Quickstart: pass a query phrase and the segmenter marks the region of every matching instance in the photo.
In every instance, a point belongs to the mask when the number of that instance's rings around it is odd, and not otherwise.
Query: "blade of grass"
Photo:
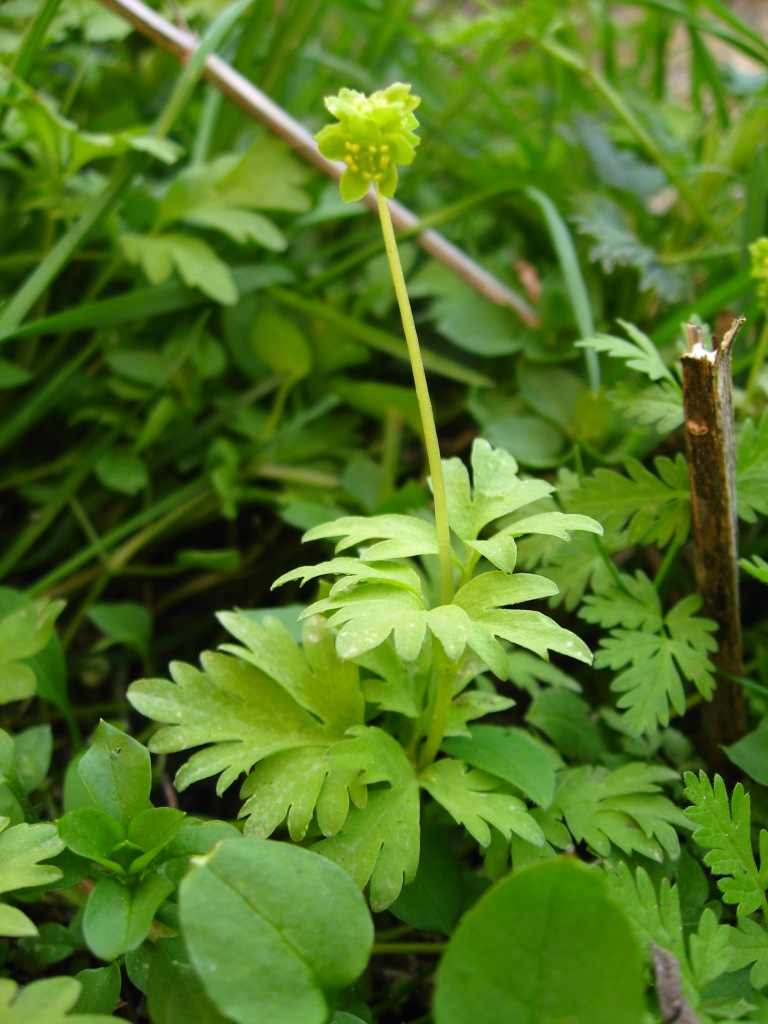
[[[10,63],[10,69],[17,79],[26,79],[44,42],[47,31],[61,3],[61,0],[44,0],[29,23],[24,33],[20,47]],[[3,98],[4,108],[0,113],[0,130],[4,124],[6,116],[12,105],[12,100],[18,90],[16,84],[12,79]]]
[[[9,340],[35,334],[48,335],[62,332],[115,327],[187,310],[210,303],[210,299],[201,292],[172,281],[161,285],[135,289],[125,294],[75,307],[17,327],[8,329],[0,334],[0,345]],[[231,272],[240,295],[263,288],[292,283],[293,277],[288,269],[276,264],[260,264],[232,268]]]
[[[0,579],[4,579],[17,565],[24,555],[45,533],[90,474],[98,461],[110,448],[122,431],[124,425],[120,424],[98,438],[87,450],[83,451],[81,457],[64,481],[60,484],[55,493],[40,511],[39,516],[25,528],[5,550],[0,558]]]
[[[196,480],[182,487],[131,517],[101,536],[97,542],[87,545],[66,561],[60,563],[46,575],[37,580],[26,592],[31,596],[36,596],[44,593],[92,560],[102,558],[107,550],[134,533],[143,529],[148,525],[165,517],[175,514],[175,510],[201,502],[205,499],[214,497],[212,489],[205,481]],[[3,568],[0,564],[0,576]],[[67,502],[72,495],[67,495]]]
[[[101,340],[96,340],[65,362],[57,372],[33,391],[25,396],[24,401],[19,403],[15,413],[7,418],[0,427],[0,451],[4,450],[15,441],[50,409],[56,404],[60,404],[66,392],[67,386],[80,368],[92,358],[101,347]]]
[[[718,17],[736,32],[731,32],[711,20],[700,17],[692,5],[674,0],[628,0],[632,6],[659,9],[675,15],[701,31],[727,42],[748,55],[761,62],[768,61],[768,45],[763,38],[720,0],[701,0],[703,6],[707,7]]]
[[[525,193],[538,207],[545,219],[565,282],[575,319],[582,338],[594,337],[595,332],[594,321],[588,294],[571,234],[564,220],[550,198],[537,188],[526,188]],[[586,368],[591,389],[596,392],[600,385],[600,371],[597,353],[591,349],[586,349],[585,354]]]

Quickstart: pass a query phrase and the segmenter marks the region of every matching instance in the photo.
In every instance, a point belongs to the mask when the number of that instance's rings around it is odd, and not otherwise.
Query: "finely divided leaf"
[[[675,378],[664,363],[657,348],[651,339],[632,324],[622,320],[617,321],[629,337],[629,341],[610,335],[602,334],[576,342],[576,347],[591,348],[599,352],[606,352],[610,357],[624,360],[628,368],[636,370],[653,381],[664,379],[680,389]]]
[[[558,809],[577,842],[585,842],[601,857],[609,857],[612,844],[627,854],[636,852],[659,862],[663,860],[664,852],[673,859],[679,855],[679,840],[675,827],[686,827],[686,817],[668,798],[660,795],[660,783],[678,778],[676,772],[663,767],[631,763],[612,772],[605,768],[582,767],[565,771],[555,796],[554,806]]]
[[[698,618],[695,614],[701,603],[699,596],[693,595],[677,603],[666,615],[659,633],[648,633],[654,619],[650,616],[645,620],[644,629],[613,629],[608,637],[602,639],[594,661],[597,668],[625,669],[613,680],[612,689],[624,695],[618,701],[618,707],[627,708],[626,722],[635,734],[654,733],[659,725],[669,724],[670,703],[679,715],[685,712],[684,680],[691,681],[706,700],[710,698],[715,685],[709,654],[716,649],[716,642],[711,634],[717,626],[710,620]],[[631,621],[641,615],[642,606],[630,605],[623,601],[617,604],[617,612],[624,608]],[[609,614],[608,606],[600,599],[588,602],[594,613]],[[650,592],[643,591],[648,599],[646,606],[651,613]]]
[[[753,555],[751,560],[745,559],[740,559],[739,564],[740,568],[763,583],[768,584],[768,563],[759,556]]]
[[[546,482],[532,479],[522,480],[518,477],[517,463],[511,455],[502,449],[494,449],[484,439],[476,439],[473,444],[471,458],[473,473],[473,484],[470,488],[469,473],[459,458],[443,460],[449,519],[452,530],[464,541],[475,540],[486,525],[526,505],[545,497],[553,491],[553,487]]]
[[[492,791],[500,788],[500,780],[485,772],[468,768],[465,763],[448,758],[439,760],[420,774],[420,785],[466,829],[481,846],[486,847],[491,843],[490,825],[496,828],[506,839],[510,839],[513,833],[536,846],[544,845],[544,834],[522,800],[507,793],[497,793]]]
[[[750,974],[750,980],[755,989],[764,989],[768,984],[768,932],[763,925],[750,918],[740,918],[738,928],[732,932],[732,953],[734,962],[731,969],[736,970],[749,964],[753,964]]]
[[[622,382],[610,391],[607,396],[616,410],[627,419],[635,420],[640,424],[653,427],[660,434],[665,436],[673,432],[683,423],[684,417],[681,392],[678,387],[665,381],[640,389],[627,382]]]
[[[684,543],[690,528],[690,494],[687,465],[679,453],[674,461],[661,456],[653,460],[658,476],[644,467],[637,459],[629,458],[625,462],[626,476],[609,469],[599,468],[584,482],[580,499],[586,509],[608,528],[626,528],[628,543],[655,543],[663,547],[671,541]]]
[[[736,465],[736,476],[738,503],[738,514],[745,522],[754,523],[758,515],[768,515],[768,411],[762,417],[758,425],[751,419],[746,422],[740,437]]]
[[[725,876],[717,882],[725,903],[736,904],[738,917],[746,917],[761,908],[768,915],[768,904],[765,893],[768,886],[768,833],[762,829],[760,835],[761,869],[757,867],[751,841],[750,797],[739,782],[735,785],[730,803],[723,779],[715,774],[714,787],[702,770],[697,778],[692,772],[685,772],[685,793],[691,803],[684,815],[695,827],[693,837],[698,844],[708,850],[703,860],[714,874]]]
[[[359,516],[344,517],[315,527],[306,532],[303,538],[303,542],[341,537],[335,548],[337,552],[353,547],[363,546],[375,541],[362,552],[361,558],[366,561],[385,560],[429,554],[437,554],[438,548],[435,525],[411,515],[390,514],[369,517]]]
[[[509,668],[505,649],[496,638],[502,638],[534,652],[548,661],[550,650],[565,654],[587,663],[591,662],[591,653],[581,639],[573,633],[562,628],[546,615],[532,611],[508,611],[503,606],[546,597],[558,592],[556,586],[544,577],[528,574],[517,574],[511,577],[501,572],[488,572],[473,578],[458,591],[454,599],[455,604],[465,610],[471,622],[467,643],[499,678],[507,678]]]
[[[688,986],[692,985],[692,973],[687,958],[678,886],[671,884],[668,878],[662,878],[658,893],[644,868],[638,867],[634,874],[626,862],[619,861],[610,865],[607,874],[608,881],[614,897],[624,908],[634,927],[639,940],[645,945],[651,941],[675,955],[679,962],[684,979]],[[692,995],[692,990],[687,990],[688,996]]]
[[[619,573],[620,585],[612,578],[598,582],[594,586],[594,593],[585,596],[579,615],[587,622],[600,625],[606,629],[620,625],[631,630],[639,629],[656,633],[662,628],[662,607],[658,594],[649,578],[643,572],[637,572],[635,577]]]
[[[356,728],[354,738],[338,745],[330,754],[333,765],[359,770],[361,783],[387,782],[388,786],[370,791],[365,808],[352,808],[339,834],[319,842],[313,848],[345,869],[361,889],[370,881],[371,906],[375,910],[383,910],[394,902],[404,885],[413,880],[418,866],[420,833],[419,787],[413,767],[398,743],[386,733],[376,727]]]

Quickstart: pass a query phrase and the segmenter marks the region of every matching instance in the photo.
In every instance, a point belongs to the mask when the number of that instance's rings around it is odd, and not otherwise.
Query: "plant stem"
[[[377,187],[376,192],[386,251],[402,321],[412,370],[433,492],[440,570],[440,591],[442,604],[452,603],[454,593],[453,588],[452,557],[446,495],[437,432],[418,339],[386,197],[382,196]]]
[[[442,955],[447,947],[447,942],[408,942],[400,943],[394,942],[392,943],[374,943],[371,955],[403,955],[407,954],[420,955]]]
[[[417,765],[421,771],[434,762],[445,734],[449,716],[457,670],[457,663],[448,658],[440,642],[433,636],[432,640],[433,662],[437,676],[435,701],[425,742]]]

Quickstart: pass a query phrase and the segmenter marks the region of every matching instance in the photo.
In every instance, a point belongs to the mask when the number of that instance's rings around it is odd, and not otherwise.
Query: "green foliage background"
[[[496,304],[405,236],[402,248],[454,500],[454,533],[478,662],[463,665],[440,760],[417,770],[410,744],[422,710],[413,700],[431,650],[402,640],[417,614],[443,639],[462,630],[404,594],[434,588],[429,502],[409,367],[375,218],[218,92],[95,0],[6,0],[0,11],[0,430],[3,543],[0,549],[0,893],[0,1020],[181,1022],[284,1021],[468,1024],[479,1005],[516,1022],[576,1011],[581,1022],[667,1020],[650,989],[650,941],[676,956],[683,997],[701,1020],[765,1020],[766,955],[766,629],[768,442],[765,303],[768,47],[759,29],[721,0],[579,0],[466,5],[389,0],[231,4],[184,0],[178,11],[204,42],[312,132],[324,123],[322,97],[345,86],[368,92],[400,79],[422,97],[419,157],[402,173],[397,197],[518,295],[517,310]],[[745,676],[750,731],[726,750],[727,785],[714,772],[698,719],[716,684],[717,625],[702,617],[695,582],[679,364],[686,318],[721,334],[737,313],[748,317],[734,360]],[[364,584],[400,594],[400,632],[363,651],[348,597]],[[488,563],[514,587],[538,578],[536,613],[502,611],[477,597],[476,567]],[[539,644],[498,645],[499,615],[551,622]],[[595,998],[577,1009],[546,983],[558,963]],[[223,941],[254,952],[275,985],[252,989],[248,960],[220,961]],[[478,436],[517,464],[482,484]],[[595,665],[546,656],[553,635],[589,645]],[[621,950],[627,980],[606,991],[596,950]],[[294,918],[297,877],[320,895],[316,919]],[[535,923],[554,936],[547,959],[519,941]],[[337,616],[330,625],[298,624],[301,599]],[[508,940],[510,904],[516,915],[508,961],[493,959]],[[493,980],[502,972],[522,981],[497,994]],[[291,957],[274,936],[290,918]],[[273,880],[274,903],[260,904],[264,876]]]

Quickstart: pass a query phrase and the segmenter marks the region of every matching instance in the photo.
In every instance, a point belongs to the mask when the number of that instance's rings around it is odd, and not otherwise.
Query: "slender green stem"
[[[377,189],[377,198],[385,246],[401,316],[416,392],[433,492],[440,570],[440,588],[442,604],[450,604],[453,599],[453,585],[452,558],[446,494],[436,427],[418,339],[387,201]]]
[[[374,943],[371,955],[377,956],[382,955],[402,955],[406,954],[423,955],[441,955],[447,947],[447,942],[404,942],[400,943],[396,942]]]
[[[436,695],[426,739],[419,760],[419,769],[424,769],[435,760],[444,737],[452,702],[458,663],[449,659],[437,638],[432,637],[433,662],[436,673]]]
[[[672,542],[669,546],[659,567],[654,577],[653,584],[658,593],[666,577],[676,558],[681,546],[679,542]]]

